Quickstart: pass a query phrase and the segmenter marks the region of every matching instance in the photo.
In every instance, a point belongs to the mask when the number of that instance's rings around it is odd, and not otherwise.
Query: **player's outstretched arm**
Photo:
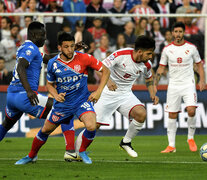
[[[28,82],[27,78],[26,69],[28,68],[29,64],[29,63],[26,59],[22,58],[19,58],[17,68],[17,72],[20,80],[23,86],[27,93],[28,99],[29,97],[30,102],[33,106],[38,105],[39,101],[37,96],[35,92],[33,92]]]
[[[205,75],[203,65],[201,62],[197,64],[199,76],[200,76],[199,87],[200,87],[200,91],[203,91],[205,88]]]
[[[154,103],[153,104],[155,105],[159,103],[159,97],[156,96],[156,92],[154,91],[153,80],[153,76],[150,78],[145,80],[146,84],[147,87],[150,95],[150,97]]]
[[[100,83],[97,90],[92,93],[91,94],[88,99],[88,101],[91,101],[96,103],[100,97],[104,87],[105,87],[106,84],[109,78],[110,74],[110,70],[103,64],[102,65],[102,70],[101,68],[102,75],[100,81]]]

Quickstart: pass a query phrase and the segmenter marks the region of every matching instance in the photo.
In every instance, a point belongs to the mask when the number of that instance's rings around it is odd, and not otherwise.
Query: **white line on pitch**
[[[179,162],[171,161],[133,161],[125,160],[127,161],[121,160],[97,160],[93,159],[93,162],[97,162],[110,163],[138,163],[153,164],[157,163],[164,164],[204,164],[207,162],[187,162],[183,161]],[[64,161],[63,159],[59,160],[61,159],[38,159],[38,161],[51,161],[62,162]],[[20,160],[17,158],[0,158],[0,161],[7,160]]]

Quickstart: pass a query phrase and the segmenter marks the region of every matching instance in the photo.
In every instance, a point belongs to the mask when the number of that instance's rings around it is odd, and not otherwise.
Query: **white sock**
[[[196,128],[196,120],[195,116],[191,117],[188,117],[188,122],[187,120],[188,126],[188,139],[194,139],[194,136]]]
[[[169,118],[168,121],[167,133],[168,137],[169,146],[174,147],[175,147],[175,142],[176,132],[177,130],[176,119],[173,119]]]
[[[126,133],[124,139],[123,137],[123,142],[126,143],[128,143],[132,141],[132,140],[142,128],[142,127],[144,123],[140,123],[133,119],[129,126],[129,127]]]
[[[78,152],[79,152],[80,147],[82,143],[82,136],[85,130],[84,128],[79,134],[76,140],[75,145],[75,151]]]

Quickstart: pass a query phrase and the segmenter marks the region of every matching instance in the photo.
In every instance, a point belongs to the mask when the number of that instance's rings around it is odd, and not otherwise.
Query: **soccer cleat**
[[[187,143],[188,141],[190,151],[195,152],[197,151],[197,146],[194,140],[195,139],[188,139]]]
[[[64,155],[64,160],[70,162],[77,161],[81,162],[79,161],[82,161],[81,157],[77,154],[79,153],[74,152],[66,151]]]
[[[37,156],[33,157],[35,158],[30,158],[27,154],[27,156],[21,159],[14,164],[17,165],[22,165],[27,164],[31,162],[32,163],[36,162],[37,158]]]
[[[90,158],[88,156],[86,152],[87,151],[82,151],[84,152],[79,152],[79,155],[82,159],[85,164],[92,164],[92,162]]]
[[[162,153],[172,153],[176,152],[176,148],[171,146],[166,146],[168,147],[164,150],[160,152]]]
[[[124,143],[123,140],[122,138],[122,140],[119,145],[119,146],[127,152],[129,156],[133,157],[135,157],[133,158],[138,157],[138,155],[134,150],[131,145],[131,142],[127,143]]]

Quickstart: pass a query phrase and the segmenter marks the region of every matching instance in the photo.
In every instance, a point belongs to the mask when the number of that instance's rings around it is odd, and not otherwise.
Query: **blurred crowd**
[[[137,17],[106,17],[102,18],[95,14],[94,17],[77,17],[44,16],[43,22],[46,26],[47,40],[43,50],[47,53],[58,53],[56,36],[59,31],[63,31],[71,33],[74,35],[76,42],[83,41],[88,45],[88,49],[85,49],[84,52],[94,55],[98,60],[102,60],[116,50],[127,47],[132,47],[137,36],[142,35],[152,36],[156,42],[155,56],[153,62],[153,70],[155,72],[159,64],[160,57],[163,47],[167,45],[173,41],[170,29],[173,23],[177,21],[183,21],[186,27],[185,39],[190,42],[196,45],[199,51],[201,58],[204,59],[204,19],[200,18],[182,17],[176,18],[160,17],[162,18],[150,17],[151,18],[140,17],[139,14],[158,14],[179,13],[183,14],[196,13],[207,13],[207,1],[203,0],[0,0],[0,13],[10,12],[21,13],[45,12],[88,13],[108,13],[113,14],[117,13],[130,14],[138,14]],[[32,16],[13,16],[15,17],[0,16],[0,84],[8,84],[11,79],[11,72],[15,65],[17,48],[27,39],[27,28],[30,23],[39,18]],[[95,84],[99,82],[98,78],[92,70],[89,70],[89,84]],[[160,84],[168,84],[168,73],[166,69],[166,76],[163,76]],[[143,85],[144,81],[141,76],[136,83]]]

